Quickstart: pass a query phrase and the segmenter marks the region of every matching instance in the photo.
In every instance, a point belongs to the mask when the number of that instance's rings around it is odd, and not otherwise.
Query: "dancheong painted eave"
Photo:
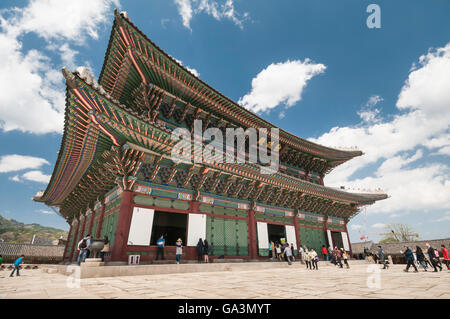
[[[170,131],[157,120],[152,121],[122,105],[92,79],[89,74],[69,71],[64,68],[63,72],[67,83],[64,133],[57,161],[50,181],[45,192],[33,199],[54,206],[59,206],[61,215],[70,219],[86,207],[90,206],[101,196],[116,185],[119,172],[114,167],[115,152],[121,151],[126,161],[138,159],[138,154],[159,154],[167,157],[171,150]],[[258,196],[265,193],[276,193],[282,203],[295,207],[306,201],[316,209],[331,205],[342,208],[342,217],[350,217],[355,214],[359,206],[371,204],[378,200],[387,198],[386,194],[380,191],[373,193],[353,193],[312,183],[280,173],[267,176],[260,174],[258,168],[252,165],[222,164],[205,164],[204,166],[216,174],[220,173],[230,177],[237,183],[261,190]],[[192,167],[199,174],[203,174],[205,170]]]
[[[216,115],[228,118],[237,126],[246,128],[251,127],[257,128],[262,127],[270,128],[277,127],[250,111],[242,107],[195,76],[168,54],[163,51],[129,20],[127,14],[119,13],[115,9],[115,18],[99,81],[105,90],[121,102],[125,102],[131,94],[143,81],[156,86],[172,93],[183,91],[187,100],[196,98],[192,104]],[[352,158],[363,155],[362,151],[339,149],[323,146],[296,136],[280,128],[280,146],[285,145],[287,149],[310,155],[314,160],[324,161],[327,168],[320,172],[323,176],[337,166]]]

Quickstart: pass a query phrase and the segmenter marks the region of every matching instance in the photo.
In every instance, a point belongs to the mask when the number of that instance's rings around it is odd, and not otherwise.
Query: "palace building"
[[[275,128],[275,126],[237,104],[199,79],[156,45],[129,20],[127,14],[115,12],[115,18],[101,73],[97,83],[84,67],[72,72],[64,68],[63,73],[67,83],[64,133],[54,170],[46,190],[37,194],[33,200],[58,207],[59,213],[71,225],[63,259],[64,263],[76,260],[78,241],[89,232],[95,238],[109,237],[112,251],[111,261],[127,261],[129,255],[140,255],[141,263],[153,260],[156,253],[156,240],[163,234],[166,239],[166,255],[174,255],[176,239],[181,238],[185,247],[183,259],[196,259],[196,246],[199,238],[207,239],[211,247],[211,258],[267,259],[270,241],[285,241],[294,245],[295,251],[300,244],[318,250],[322,245],[342,247],[351,252],[346,223],[364,206],[388,197],[383,191],[353,192],[324,186],[323,179],[333,168],[357,156],[362,156],[362,151],[336,149],[316,144],[279,129],[279,144],[273,145],[264,138],[258,140],[258,146],[279,150],[279,170],[272,174],[261,174],[259,163],[217,163],[213,161],[198,163],[176,163],[171,160],[171,151],[176,143],[171,134],[177,128],[184,128],[192,132],[194,120],[202,120],[203,129],[215,127],[225,132],[226,128]]]

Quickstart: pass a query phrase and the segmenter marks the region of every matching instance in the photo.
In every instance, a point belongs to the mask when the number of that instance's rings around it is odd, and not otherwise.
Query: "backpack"
[[[87,240],[85,239],[84,238],[81,244],[80,243],[80,248],[86,248],[87,246]]]

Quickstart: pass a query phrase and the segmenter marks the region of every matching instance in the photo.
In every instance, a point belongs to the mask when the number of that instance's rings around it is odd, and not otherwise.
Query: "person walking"
[[[311,260],[309,253],[309,251],[305,245],[304,248],[305,258],[306,268],[308,269],[312,269]]]
[[[179,237],[176,243],[176,263],[179,264],[180,264],[181,257],[183,248],[182,243],[181,237],[180,239]]]
[[[277,259],[280,261],[282,261],[281,252],[281,247],[279,243],[277,241],[276,245],[276,249],[275,247],[276,251]]]
[[[342,248],[341,247],[342,257],[343,261],[344,259],[344,264],[345,264],[347,269],[351,268],[349,266],[348,259],[349,255],[348,255],[347,251],[346,251]]]
[[[290,246],[292,254],[291,258],[292,256],[292,261],[295,261],[295,251],[293,243],[292,242]]]
[[[198,262],[201,262],[203,255],[203,242],[201,238],[199,238],[199,240],[197,244],[197,250]]]
[[[405,251],[403,252],[406,258],[407,262],[406,270],[405,268],[404,271],[407,272],[408,272],[411,265],[413,266],[415,270],[414,272],[418,272],[417,268],[414,262],[414,257],[413,253],[409,248],[408,246],[405,246]]]
[[[208,256],[210,249],[207,239],[206,238],[203,242],[203,252],[204,262],[207,263],[209,262],[209,254]]]
[[[19,272],[20,266],[23,262],[23,260],[25,256],[23,255],[20,256],[20,257],[15,260],[13,264],[14,266],[14,267],[10,275],[10,277],[13,277],[14,272],[16,271],[16,276],[20,276]]]
[[[289,244],[286,244],[284,250],[284,254],[286,257],[286,259],[289,265],[293,264],[292,263],[292,252],[290,247]]]
[[[318,270],[318,256],[316,251],[312,248],[311,248],[309,252],[312,268],[313,269]]]
[[[434,272],[438,272],[437,269],[437,267],[439,267],[441,272],[442,270],[442,266],[439,265],[436,261],[436,255],[434,251],[434,248],[428,243],[426,243],[427,251],[429,258],[430,262],[434,269]]]
[[[0,266],[4,265],[3,264],[3,258],[1,254],[0,256]]]
[[[306,263],[304,262],[305,256],[305,252],[302,246],[300,244],[299,251],[299,256],[301,264],[302,264]]]
[[[105,236],[104,239],[104,246],[100,252],[99,251],[99,256],[101,259],[103,263],[104,261],[105,254],[110,252],[110,247],[109,240],[107,236]]]
[[[269,246],[269,255],[271,260],[275,259],[276,258],[275,255],[275,245],[273,241],[270,241]]]
[[[341,260],[342,256],[341,257],[341,252],[337,246],[336,245],[334,252],[335,252],[336,260],[336,267],[339,263],[340,268],[344,268],[343,267]]]
[[[325,245],[322,245],[321,251],[323,258],[324,261],[328,261],[328,259],[327,250]]]
[[[157,241],[157,248],[156,259],[154,260],[159,260],[159,256],[162,256],[162,260],[165,260],[164,256],[164,252],[165,242],[164,235],[161,235],[159,239]]]
[[[379,249],[378,252],[380,263],[381,264],[383,264],[383,268],[381,269],[387,269],[389,267],[386,263],[386,260],[384,252],[381,246],[378,246]]]
[[[448,251],[445,247],[446,246],[442,244],[441,247],[442,250],[441,250],[443,257],[443,259],[446,265],[448,270],[450,270],[449,262],[449,258]]]
[[[427,271],[427,266],[425,262],[425,256],[421,248],[422,247],[416,246],[416,254],[417,260],[420,266],[421,265],[424,269],[424,271]]]
[[[77,251],[78,249],[79,253],[77,260],[77,264],[79,265],[82,263],[80,262],[85,262],[86,257],[87,259],[88,249],[89,245],[90,247],[91,241],[91,236],[92,235],[88,234],[84,238],[80,240],[77,246]]]

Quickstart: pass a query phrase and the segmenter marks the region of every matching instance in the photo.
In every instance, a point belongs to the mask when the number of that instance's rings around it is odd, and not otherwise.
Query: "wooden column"
[[[84,213],[83,218],[84,216],[83,221],[83,223],[81,229],[80,236],[81,234],[81,239],[84,238],[84,234],[86,223],[87,216]]]
[[[112,249],[112,261],[126,261],[127,259],[125,249],[127,243],[132,215],[133,205],[133,191],[123,191],[121,195],[122,197],[116,230],[114,241]]]
[[[106,208],[105,201],[106,200],[102,199],[101,208],[101,213],[100,215],[98,224],[97,229],[96,238],[100,238],[101,234],[102,227],[104,218],[105,210]]]
[[[93,238],[95,238],[93,234],[92,233],[92,229],[95,217],[95,210],[93,209],[91,209],[91,218],[89,226],[89,229],[88,233],[92,235],[90,236]]]
[[[248,209],[248,233],[249,249],[249,253],[250,259],[257,259],[258,255],[257,248],[258,242],[257,244],[256,224],[254,212],[252,203],[251,205],[252,205],[249,211]]]
[[[297,220],[297,216],[298,212],[299,211],[295,210],[293,218],[293,222],[295,229],[296,238],[297,246],[297,252],[298,252],[301,245],[301,240],[299,228]]]
[[[348,232],[347,225],[348,220],[346,218],[345,223],[345,232],[347,233],[347,237],[350,251],[350,257],[352,257],[352,249],[350,239]]]
[[[64,263],[66,258],[68,246],[69,244],[70,238],[73,233],[73,227],[71,224],[70,227],[67,239],[65,246],[64,252],[62,260],[63,265]]]
[[[76,229],[74,233],[74,238],[73,238],[71,250],[70,249],[71,255],[69,261],[72,261],[74,249],[75,249],[75,245],[78,243],[76,243],[79,230],[80,226],[80,222],[81,221],[77,220],[77,225]]]

